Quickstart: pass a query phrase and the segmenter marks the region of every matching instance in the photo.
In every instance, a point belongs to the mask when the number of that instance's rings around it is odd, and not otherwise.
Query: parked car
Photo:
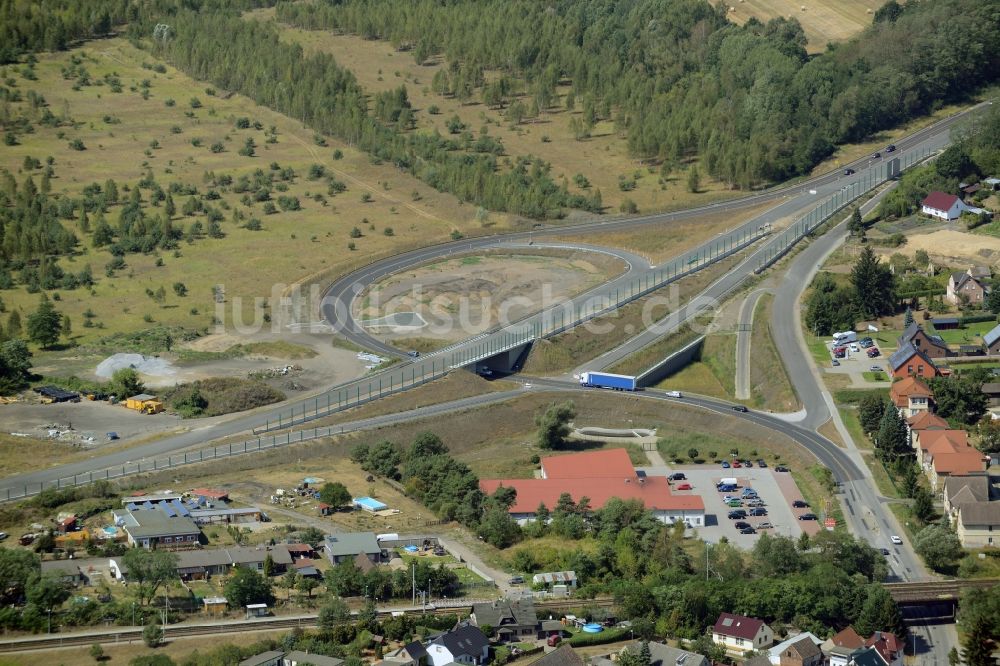
[[[734,461],[731,466],[731,467],[735,469],[739,469],[743,467],[739,461]]]
[[[740,509],[728,511],[728,518],[732,520],[742,520],[747,518],[747,511]]]
[[[549,636],[547,640],[547,645],[550,647],[555,647],[559,645],[562,640],[561,636],[557,634],[552,634],[554,635]]]
[[[508,583],[511,585],[517,585],[524,584],[524,578],[521,576],[514,576],[509,579]]]
[[[775,467],[775,471],[778,472],[782,472],[786,473],[790,471],[789,470],[786,466],[780,465]]]
[[[873,347],[867,350],[867,354],[869,358],[875,358],[881,355],[880,349]]]
[[[840,366],[840,363],[838,359],[834,358],[832,361],[832,366],[836,367]]]
[[[760,530],[767,529],[773,529],[773,525],[769,522],[765,521],[760,523],[756,526],[756,529]]]
[[[762,500],[758,498],[754,498],[746,502],[746,507],[763,507],[767,504]]]
[[[792,506],[795,508],[808,508],[810,504],[803,500],[796,500],[792,502]]]
[[[729,463],[727,461],[723,461],[721,464],[722,468],[724,469],[728,469],[731,467]]]
[[[737,405],[732,408],[735,411],[744,413],[748,412],[748,408],[745,406],[741,405]]]
[[[880,372],[882,371],[882,367],[877,365],[874,365],[870,366],[870,371],[873,372]]]
[[[743,529],[747,527],[751,527],[749,523],[744,521],[740,521],[733,524],[736,529]]]
[[[0,541],[6,540],[8,538],[8,534],[5,532],[0,532]]]
[[[725,495],[723,498],[723,502],[726,503],[736,500],[740,500],[740,498],[736,496],[730,495]]]
[[[896,147],[894,144],[890,144],[884,149],[886,153],[896,152]]]
[[[667,479],[674,481],[681,481],[686,480],[686,475],[681,472],[676,472],[669,475]]]
[[[756,530],[751,526],[747,526],[747,527],[740,530],[741,535],[742,534],[756,534]]]
[[[757,496],[757,492],[754,488],[750,487],[745,487],[741,493],[741,497],[745,497],[744,498],[752,496],[755,497]]]
[[[736,490],[736,486],[729,484],[721,484],[716,488],[720,492],[731,492]]]
[[[768,513],[766,509],[762,507],[757,507],[750,509],[749,516],[760,517],[768,515]]]
[[[868,348],[874,346],[874,341],[870,338],[864,338],[860,340],[859,339],[858,344],[863,348]]]
[[[857,343],[852,343],[850,346],[850,350],[855,353],[859,353],[860,352],[860,348]]]
[[[734,499],[727,502],[726,503],[728,507],[735,508],[739,508],[743,506],[743,501],[738,499]]]
[[[689,483],[681,483],[683,484],[679,484],[676,488],[678,490],[691,490],[693,486]]]
[[[747,468],[752,468],[753,464],[751,460],[745,460],[743,461],[742,462],[743,466]]]
[[[894,544],[898,545],[902,545],[903,541],[900,537],[896,535],[892,535],[889,540]]]
[[[766,468],[769,466],[765,463],[767,462],[763,459],[759,459],[758,458],[757,463],[760,468]]]
[[[854,169],[850,168],[848,168],[844,170],[844,175],[847,176],[852,175],[856,173]]]
[[[818,519],[815,513],[807,513],[802,515],[797,518],[801,521],[815,521]]]

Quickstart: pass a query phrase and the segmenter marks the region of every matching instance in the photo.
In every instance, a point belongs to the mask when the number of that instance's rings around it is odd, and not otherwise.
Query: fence
[[[828,198],[782,232],[769,246],[760,258],[755,272],[760,273],[779,259],[800,240],[846,206],[906,169],[926,159],[933,151],[927,148],[921,148],[884,161],[878,165],[870,168],[860,179]]]
[[[469,341],[463,342],[427,355],[402,367],[389,368],[367,379],[335,387],[322,394],[279,413],[276,420],[268,419],[263,426],[253,429],[254,434],[263,434],[299,425],[412,388],[417,387],[445,375],[453,369],[467,366],[543,338],[554,336],[615,310],[683,277],[690,275],[747,247],[769,234],[768,229],[747,224],[701,246],[661,268],[651,269],[644,274],[582,303],[568,302],[566,307],[555,307],[499,330],[484,333]]]

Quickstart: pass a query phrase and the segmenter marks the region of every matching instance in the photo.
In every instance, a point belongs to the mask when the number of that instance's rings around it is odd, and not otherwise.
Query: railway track
[[[0,641],[0,653],[8,653],[85,646],[96,643],[107,644],[142,642],[142,628],[123,627],[104,631],[57,634]],[[292,617],[280,617],[206,624],[166,626],[163,639],[168,640],[176,638],[289,629],[299,627],[306,628],[315,627],[317,615],[312,614]],[[563,611],[588,607],[608,608],[614,606],[614,600],[607,598],[587,600],[543,600],[535,603],[536,610]],[[401,609],[405,615],[419,615],[429,612],[453,612],[468,608],[468,604],[456,606]],[[379,618],[387,618],[400,611],[388,609],[379,612]],[[470,600],[469,605],[475,601],[483,600]]]
[[[963,590],[968,589],[984,589],[992,587],[1000,583],[998,579],[976,579],[971,580],[892,583],[885,583],[884,586],[897,603],[939,601],[951,601],[958,600]]]

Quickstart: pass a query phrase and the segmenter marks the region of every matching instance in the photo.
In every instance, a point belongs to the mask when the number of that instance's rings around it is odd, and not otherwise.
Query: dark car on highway
[[[880,159],[881,157],[881,153],[877,151],[872,155],[872,159]]]
[[[896,152],[896,147],[894,144],[890,144],[884,149],[886,153]]]
[[[735,411],[744,413],[748,412],[748,408],[742,405],[737,405],[732,408]]]
[[[844,175],[847,176],[855,174],[855,170],[851,168],[848,168],[844,170]]]

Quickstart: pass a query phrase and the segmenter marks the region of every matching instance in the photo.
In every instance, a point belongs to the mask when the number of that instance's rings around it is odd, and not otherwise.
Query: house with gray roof
[[[536,637],[539,629],[539,622],[532,599],[514,600],[502,599],[494,601],[473,604],[470,613],[470,623],[483,630],[490,628],[489,639],[500,642],[517,641]]]
[[[851,655],[850,666],[889,666],[885,660],[875,647],[869,647],[857,651]]]
[[[197,547],[201,534],[200,530],[190,516],[176,510],[171,503],[160,503],[146,507],[112,511],[114,523],[125,532],[129,545],[141,547],[148,549],[155,548],[178,549]]]
[[[41,563],[41,573],[56,576],[58,576],[63,583],[75,585],[86,582],[86,577],[82,571],[78,560],[72,559],[62,559],[60,560],[43,560]]]
[[[341,666],[345,661],[337,658],[295,650],[289,651],[274,650],[258,654],[239,662],[239,666]]]
[[[349,533],[345,532],[326,535],[323,546],[325,555],[331,564],[335,565],[345,561],[353,560],[361,553],[373,563],[382,562],[382,550],[377,541],[375,534],[371,532],[363,532]]]
[[[648,642],[651,657],[650,666],[675,666],[679,664],[683,666],[711,666],[711,662],[702,655],[677,648],[658,642]],[[642,648],[639,640],[626,645],[615,652],[591,658],[589,666],[615,666],[618,655],[627,650],[635,654]]]
[[[242,566],[263,573],[264,563],[269,554],[274,564],[274,573],[282,573],[292,562],[292,557],[283,543],[274,546],[262,547],[240,547],[236,546],[227,548],[186,551],[179,553],[178,558],[177,571],[182,580],[206,579],[214,575],[226,575],[236,566]]]
[[[934,359],[949,356],[950,352],[946,343],[940,336],[928,334],[919,323],[914,322],[909,325],[897,339],[897,346],[900,347],[907,343],[912,344],[914,348],[922,352],[928,357]]]
[[[568,643],[564,643],[555,650],[545,655],[533,663],[533,666],[585,666],[585,662]]]
[[[452,663],[464,664],[472,666],[480,666],[487,663],[489,659],[489,642],[487,638],[479,628],[468,624],[462,624],[451,631],[438,635],[426,647],[429,664],[436,666],[446,666]]]
[[[988,355],[1000,355],[1000,324],[999,324],[983,335],[983,343],[985,350]]]

